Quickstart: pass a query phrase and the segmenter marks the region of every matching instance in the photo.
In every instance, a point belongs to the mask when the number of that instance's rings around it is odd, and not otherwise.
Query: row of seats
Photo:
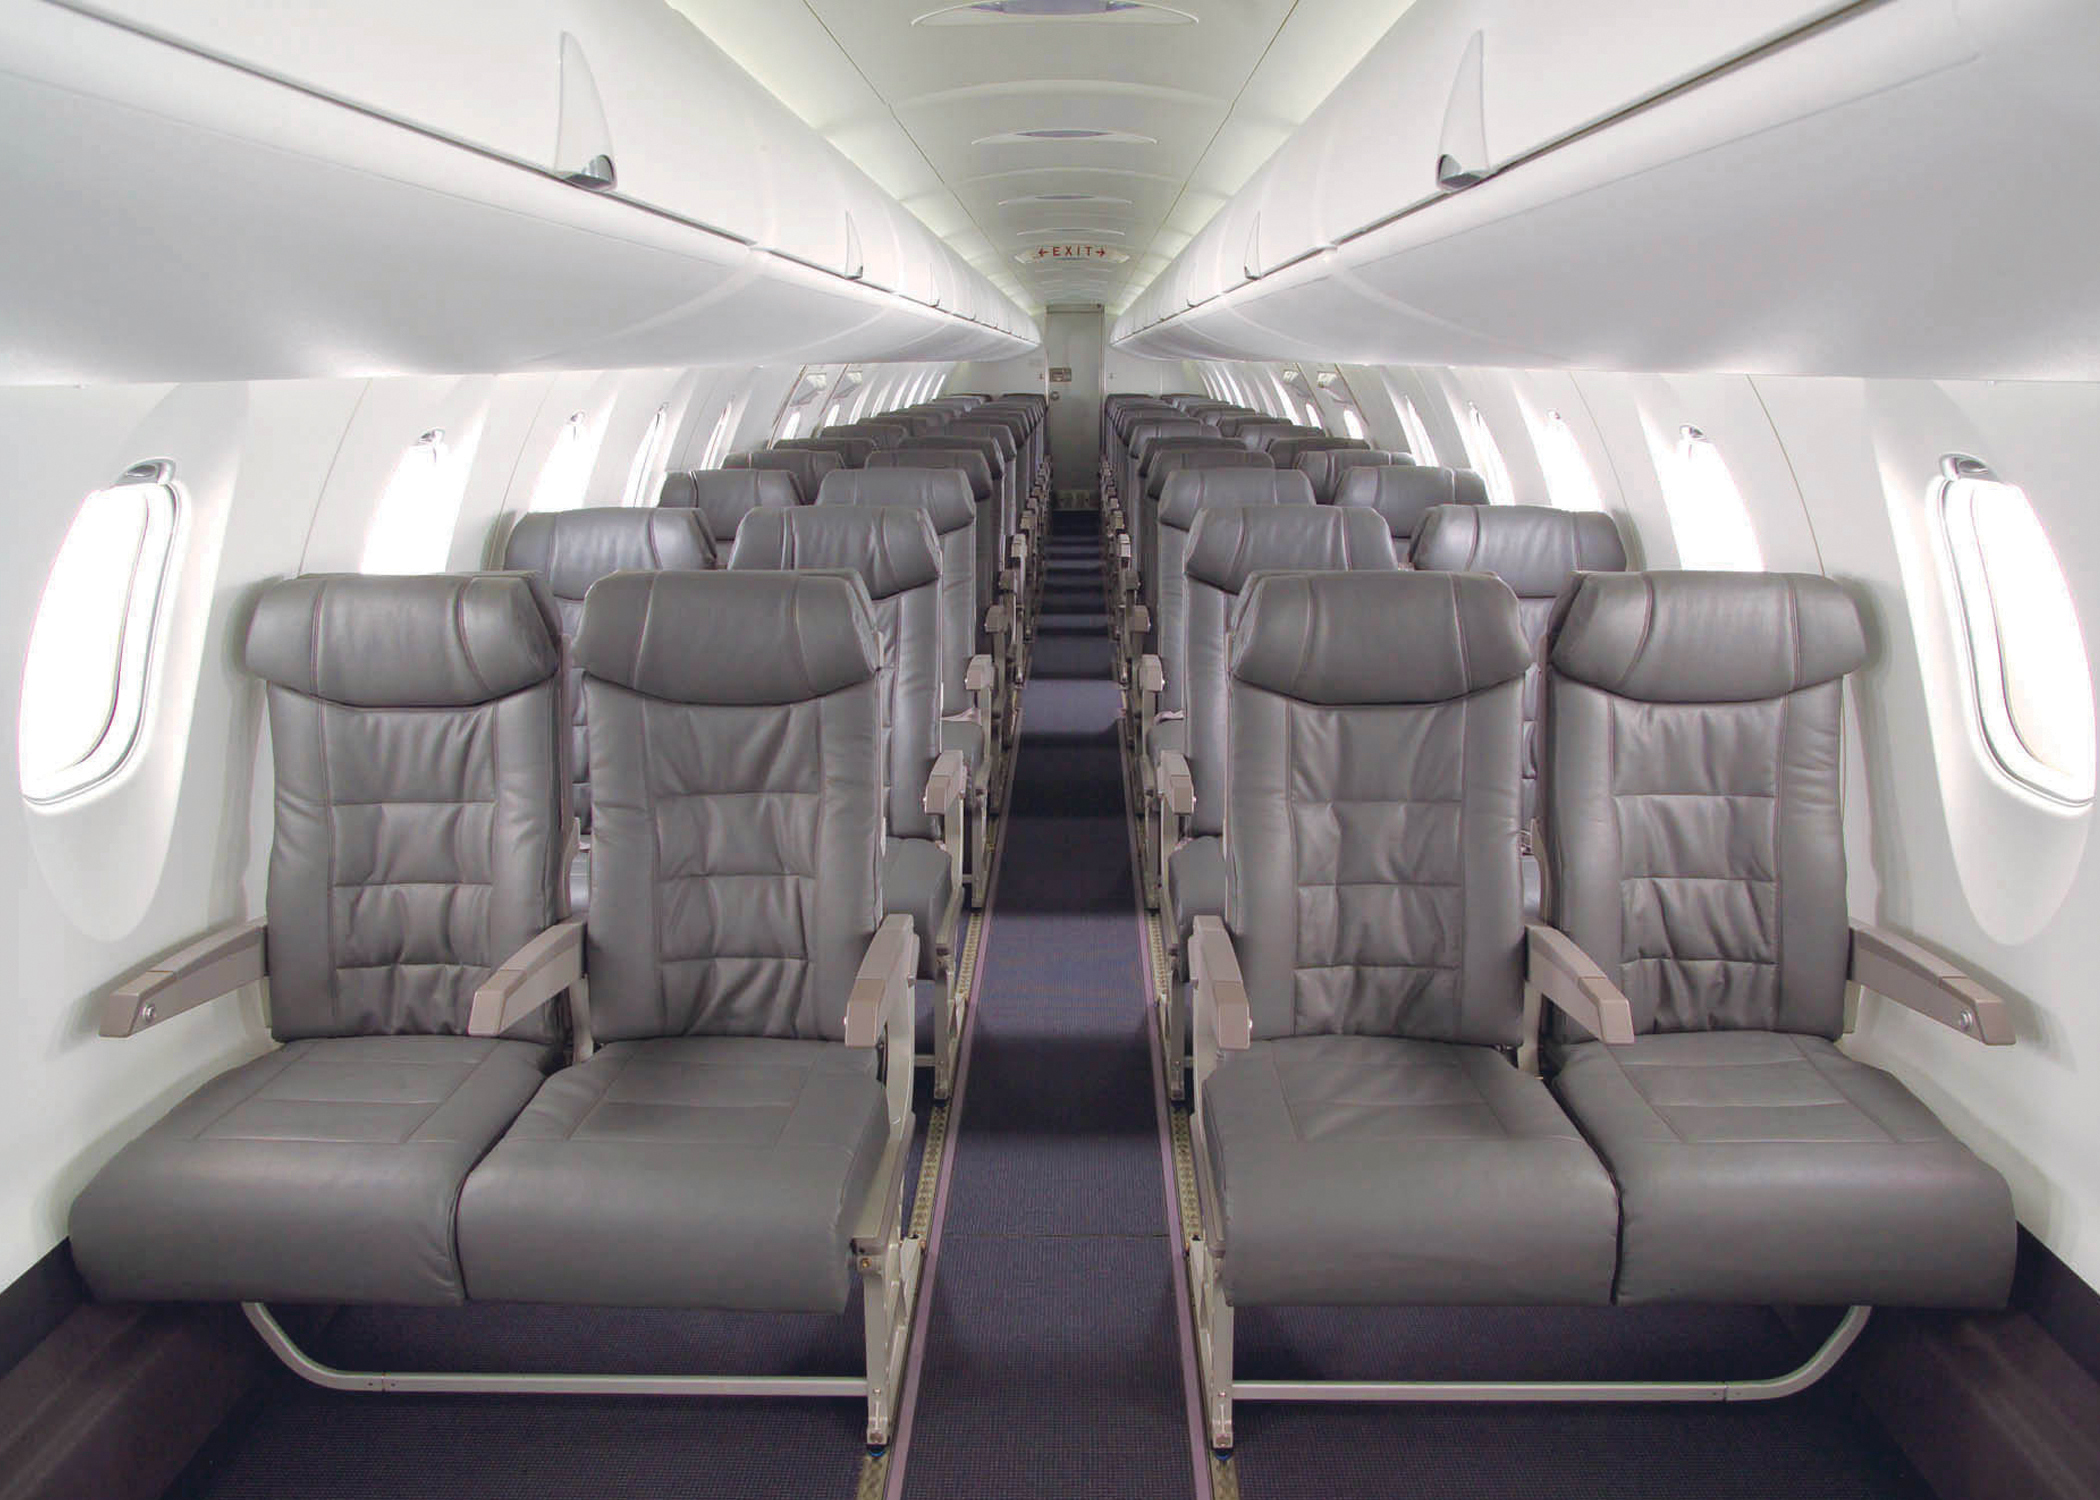
[[[104,1033],[125,1036],[265,978],[275,1051],[209,1081],[117,1154],[77,1197],[70,1225],[75,1262],[103,1299],[243,1301],[266,1334],[285,1337],[263,1303],[446,1305],[472,1301],[841,1313],[857,1278],[864,1298],[870,1441],[886,1441],[916,1287],[918,1249],[901,1216],[912,1125],[914,982],[927,929],[891,899],[897,841],[932,838],[961,778],[929,712],[939,611],[937,535],[923,508],[824,506],[756,511],[740,525],[728,568],[620,571],[596,578],[569,622],[544,584],[603,536],[574,513],[535,525],[551,554],[545,574],[297,577],[266,589],[246,630],[245,666],[265,686],[275,770],[275,825],[265,919],[221,930],[116,990]],[[589,913],[567,911],[573,753],[584,757],[592,821]],[[610,512],[680,563],[675,515]],[[662,1389],[806,1392],[809,1382],[697,1377]],[[492,1374],[472,1389],[527,1388]]]
[[[2012,1041],[2001,1002],[1915,943],[1847,920],[1837,754],[1844,679],[1867,655],[1860,615],[1840,586],[1812,575],[1635,573],[1609,516],[1487,504],[1477,475],[1398,462],[1352,462],[1324,505],[1305,470],[1195,446],[1196,461],[1166,457],[1158,412],[1133,402],[1104,425],[1104,480],[1140,505],[1108,559],[1129,594],[1133,772],[1160,819],[1150,837],[1176,970],[1161,1012],[1175,1084],[1192,1040],[1200,1229],[1189,1250],[1206,1408],[1214,1443],[1230,1446],[1234,1395],[1264,1392],[1233,1377],[1233,1310],[1239,1306],[1694,1303],[1996,1307],[2009,1290],[2015,1228],[2008,1188],[1894,1079],[1840,1051],[1847,983],[1862,983],[1986,1042]],[[1487,1387],[1355,1383],[1356,1396],[1497,1398]],[[1650,1395],[1752,1396],[1797,1388],[1792,1381],[1645,1390]],[[1245,415],[1180,398],[1215,427]]]
[[[1858,608],[1839,585],[1813,574],[1582,573],[1556,604],[1545,634],[1539,805],[1546,919],[1526,921],[1518,869],[1527,677],[1540,659],[1512,591],[1489,575],[1372,569],[1257,573],[1229,631],[1223,750],[1225,912],[1194,924],[1195,1130],[1203,1234],[1192,1249],[1212,1439],[1231,1443],[1233,1309],[1246,1306],[1666,1303],[1998,1307],[2009,1291],[2016,1233],[2009,1189],[1897,1081],[1841,1051],[1847,983],[1863,983],[1984,1040],[2010,1041],[2000,1006],[1929,953],[1847,919],[1838,754],[1844,680],[1868,655]]]

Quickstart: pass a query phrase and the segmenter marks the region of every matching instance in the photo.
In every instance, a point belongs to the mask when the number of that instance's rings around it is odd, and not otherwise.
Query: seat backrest
[[[1234,404],[1211,409],[1200,413],[1200,418],[1206,426],[1225,435],[1223,425],[1228,419],[1241,418],[1252,418],[1258,415],[1248,408]]]
[[[776,450],[802,449],[833,453],[838,457],[843,468],[861,468],[876,449],[875,441],[868,438],[818,436],[810,438],[777,439],[771,446]]]
[[[938,436],[949,438],[990,438],[997,446],[1005,465],[1010,466],[1016,459],[1020,446],[1016,430],[1004,420],[976,421],[977,411],[973,410],[966,417],[943,428]]]
[[[1349,469],[1412,463],[1406,455],[1384,450],[1365,448],[1315,448],[1298,450],[1292,465],[1307,475],[1312,484],[1316,503],[1334,504],[1340,483]]]
[[[1251,424],[1242,428],[1238,438],[1243,444],[1253,450],[1266,452],[1278,441],[1291,438],[1329,436],[1322,429],[1286,420]]]
[[[532,513],[519,520],[506,540],[503,567],[538,574],[552,596],[557,610],[564,658],[564,693],[571,726],[569,765],[574,813],[583,831],[591,829],[586,718],[579,671],[571,651],[589,586],[617,570],[706,569],[716,565],[717,553],[705,518],[695,509],[586,507],[569,511]]]
[[[912,409],[901,409],[879,414],[878,420],[889,422],[900,422],[908,426],[915,436],[930,433],[945,424],[950,418],[945,414]]]
[[[954,468],[897,466],[847,472],[828,477],[818,499],[819,506],[916,506],[926,512],[940,544],[940,649],[941,711],[945,714],[961,713],[971,701],[965,683],[968,659],[977,648],[982,612],[977,606],[977,556],[978,502],[963,471]]]
[[[743,517],[754,509],[796,506],[798,499],[794,478],[782,470],[742,468],[718,470],[699,470],[667,475],[659,502],[662,507],[696,509],[705,519],[718,552],[726,552]]]
[[[1394,543],[1405,554],[1426,511],[1440,505],[1485,506],[1488,501],[1484,480],[1475,471],[1409,464],[1396,464],[1347,470],[1336,488],[1335,505],[1371,509],[1384,519]]]
[[[587,950],[593,1031],[600,1040],[709,1034],[841,1040],[846,1002],[860,961],[880,919],[884,771],[880,655],[864,586],[847,574],[720,571],[617,575],[593,589],[577,644],[592,725],[592,777],[598,803]]]
[[[1522,1040],[1524,937],[1517,850],[1519,683],[1528,656],[1508,590],[1479,576],[1394,573],[1265,574],[1251,585],[1232,638],[1226,819],[1227,923],[1236,941],[1257,1038],[1350,1033],[1506,1048]],[[1365,649],[1378,641],[1408,642],[1406,650]]]
[[[1215,424],[1221,435],[1238,439],[1246,427],[1256,424],[1273,423],[1279,420],[1264,412],[1245,410],[1239,414],[1227,414]]]
[[[1373,516],[1305,503],[1204,507],[1187,534],[1182,656],[1186,682],[1187,754],[1197,790],[1192,830],[1201,836],[1223,832],[1228,641],[1230,623],[1248,578],[1259,571],[1392,571],[1399,567],[1388,536]],[[1275,475],[1276,482],[1304,481],[1293,473]],[[1368,649],[1371,643],[1359,639],[1356,649]]]
[[[774,469],[788,473],[795,481],[796,501],[800,504],[811,504],[825,474],[843,466],[843,459],[835,453],[797,448],[775,447],[730,455],[724,462],[724,468]]]
[[[1236,446],[1228,450],[1246,461],[1242,464],[1177,469],[1168,474],[1156,510],[1156,595],[1154,634],[1165,680],[1158,707],[1165,713],[1181,713],[1187,702],[1186,614],[1187,586],[1185,568],[1187,535],[1197,516],[1208,506],[1245,506],[1275,504],[1311,505],[1310,489],[1297,474],[1279,474],[1267,465],[1266,455],[1250,454]]]
[[[1577,941],[1628,996],[1637,1032],[1757,1029],[1836,1037],[1841,1031],[1850,940],[1839,781],[1843,677],[1868,659],[1858,607],[1841,586],[1816,574],[1670,572],[1584,574],[1557,611],[1548,637],[1540,779],[1547,916]]]
[[[879,450],[898,447],[909,435],[901,428],[894,425],[880,425],[863,422],[859,423],[827,425],[818,429],[816,436],[825,438],[838,437],[856,437],[872,441]]]
[[[1364,451],[1370,448],[1368,441],[1322,433],[1283,437],[1272,440],[1265,448],[1278,468],[1296,467],[1299,455],[1315,451]]]
[[[1154,444],[1171,439],[1209,439],[1213,437],[1201,423],[1175,414],[1169,417],[1152,417],[1139,421],[1132,426],[1126,439],[1130,459],[1135,467],[1133,473],[1139,473]]]
[[[1424,515],[1411,543],[1410,560],[1415,570],[1495,574],[1518,598],[1520,619],[1534,659],[1524,686],[1524,817],[1527,826],[1535,813],[1540,670],[1538,665],[1556,600],[1580,571],[1624,571],[1627,561],[1622,539],[1612,518],[1600,512],[1573,512],[1538,506],[1449,505],[1434,507]]]
[[[1198,434],[1165,436],[1153,439],[1145,449],[1138,469],[1145,499],[1156,501],[1167,473],[1181,466],[1189,454],[1210,455],[1210,462],[1223,466],[1251,464],[1255,466],[1273,468],[1278,467],[1268,455],[1250,453],[1239,445],[1205,431]]]
[[[506,958],[565,913],[569,811],[559,622],[545,589],[526,573],[455,575],[309,575],[271,584],[257,603],[245,636],[245,666],[265,682],[275,779],[275,823],[266,896],[271,1031],[279,1039],[349,1035],[465,1034],[474,992]],[[542,1013],[511,1034],[551,1040],[554,1020]]]
[[[939,747],[941,709],[940,546],[928,513],[917,505],[881,506],[830,505],[759,513],[742,527],[728,565],[732,571],[813,569],[850,571],[863,582],[879,647],[888,751],[888,828],[893,837],[932,838],[935,826],[921,804],[924,783]]]

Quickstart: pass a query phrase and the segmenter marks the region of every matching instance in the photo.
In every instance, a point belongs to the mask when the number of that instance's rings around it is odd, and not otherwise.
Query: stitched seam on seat
[[[1518,1133],[1513,1130],[1497,1106],[1489,1091],[1481,1085],[1473,1071],[1478,1065],[1509,1066],[1497,1059],[1490,1063],[1488,1059],[1468,1053],[1460,1069],[1479,1102],[1492,1116],[1505,1141],[1519,1139]]]
[[[1657,1124],[1662,1126],[1679,1145],[1690,1144],[1669,1119],[1662,1114],[1635,1081],[1624,1062],[1609,1047],[1598,1055],[1610,1062],[1617,1071],[1628,1092]],[[1600,1047],[1607,1047],[1602,1043],[1596,1043]]]
[[[1846,1086],[1839,1076],[1824,1065],[1823,1061],[1806,1048],[1798,1035],[1788,1034],[1788,1038],[1794,1046],[1797,1053],[1806,1061],[1863,1117],[1885,1136],[1889,1145],[1907,1144],[1889,1126]]]
[[[400,1144],[418,1144],[415,1138],[429,1123],[442,1108],[469,1089],[477,1076],[489,1066],[499,1054],[498,1049],[492,1048],[472,1065],[465,1076],[442,1098],[431,1103],[430,1107]]]
[[[210,1131],[214,1129],[236,1110],[253,1101],[262,1091],[294,1065],[297,1059],[285,1060],[293,1048],[300,1046],[299,1041],[282,1046],[274,1056],[280,1060],[278,1068],[267,1072],[249,1093],[236,1100],[209,1121],[199,1126],[187,1139],[200,1141]]]
[[[1781,881],[1787,865],[1784,837],[1787,821],[1784,794],[1789,780],[1786,760],[1793,703],[1791,692],[1780,699],[1774,788],[1771,806],[1771,833],[1773,877],[1769,883],[1774,889],[1772,900],[1773,924],[1771,965],[1775,973],[1772,1024],[1778,1025],[1786,1007],[1786,901]],[[1795,620],[1794,640],[1796,681],[1799,675],[1800,634]],[[1787,585],[1790,616],[1794,608],[1792,580]]]
[[[586,1110],[574,1119],[563,1136],[564,1141],[573,1141],[578,1131],[593,1118],[606,1103],[614,1087],[631,1066],[641,1051],[637,1044],[620,1059],[619,1066],[604,1080],[597,1097]]]

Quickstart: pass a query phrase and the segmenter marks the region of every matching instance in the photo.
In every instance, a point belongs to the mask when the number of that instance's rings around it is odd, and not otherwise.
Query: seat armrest
[[[105,999],[100,1035],[107,1037],[127,1037],[183,1012],[267,978],[267,922],[261,918],[217,929],[114,988]]]
[[[881,1041],[886,1024],[893,1024],[900,1011],[907,1031],[910,1027],[913,980],[917,967],[918,939],[910,916],[892,915],[885,918],[871,940],[852,985],[845,1016],[845,1041],[851,1047],[873,1047]]]
[[[1138,686],[1142,693],[1157,694],[1163,691],[1165,685],[1162,659],[1157,654],[1147,653],[1140,656],[1138,672]]]
[[[1201,1122],[1203,1092],[1225,1053],[1248,1049],[1252,1038],[1251,1009],[1232,940],[1222,921],[1214,915],[1195,919],[1188,952],[1194,1061],[1192,1095],[1199,1144],[1204,1131]]]
[[[467,1034],[484,1037],[500,1036],[517,1022],[581,981],[584,972],[586,919],[572,917],[545,930],[504,961],[473,994]]]
[[[1002,602],[991,606],[987,609],[985,617],[985,628],[988,633],[996,637],[1003,637],[1008,631],[1010,616],[1007,606]]]
[[[969,785],[968,772],[960,750],[945,750],[938,755],[929,771],[922,796],[922,810],[929,814],[948,814],[960,803]]]
[[[971,693],[989,691],[993,688],[995,680],[992,660],[989,654],[976,654],[969,658],[965,668],[964,688]]]
[[[1527,984],[1596,1038],[1612,1045],[1629,1045],[1636,1041],[1629,1000],[1592,958],[1564,932],[1542,923],[1527,924]],[[1535,1045],[1534,1017],[1528,1040]]]
[[[887,1113],[892,1137],[909,1134],[914,1073],[914,977],[917,972],[920,941],[908,916],[894,915],[884,918],[870,942],[852,986],[845,1015],[845,1042],[848,1047],[882,1048]]]
[[[2009,1009],[2003,999],[1960,970],[1955,964],[1913,942],[1877,926],[1855,923],[1852,928],[1848,978],[1859,985],[1989,1046],[2013,1045],[2016,1039]]]
[[[1181,751],[1162,751],[1158,761],[1158,783],[1163,804],[1170,813],[1184,817],[1192,815],[1195,809],[1196,797],[1192,773],[1185,755]]]

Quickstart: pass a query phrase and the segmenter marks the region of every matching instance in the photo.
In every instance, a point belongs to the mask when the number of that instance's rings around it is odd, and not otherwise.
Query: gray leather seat
[[[1623,1202],[1617,1300],[1996,1307],[2006,1299],[2013,1264],[2015,1219],[2007,1187],[1894,1078],[1839,1051],[1851,946],[1838,778],[1843,678],[1868,658],[1857,606],[1839,584],[1815,575],[1661,572],[1584,575],[1565,601],[1548,643],[1541,778],[1548,913],[1626,993],[1639,1039],[1629,1048],[1567,1041],[1551,1050],[1555,1091],[1610,1168]]]
[[[658,504],[666,508],[695,508],[705,518],[719,554],[728,552],[743,517],[754,509],[793,507],[799,503],[794,478],[781,470],[744,468],[717,470],[698,470],[668,475]]]
[[[1300,455],[1312,452],[1368,451],[1371,446],[1367,440],[1351,438],[1322,432],[1274,439],[1265,448],[1278,468],[1295,468]]]
[[[1251,1010],[1251,1046],[1223,1052],[1197,1087],[1207,1235],[1230,1304],[1601,1304],[1610,1300],[1618,1225],[1612,1181],[1543,1085],[1504,1056],[1524,1035],[1524,939],[1515,843],[1521,678],[1529,656],[1508,591],[1482,576],[1426,577],[1397,572],[1267,575],[1252,584],[1232,637],[1227,788],[1229,930]],[[1418,640],[1420,651],[1363,651],[1363,641]]]
[[[1424,514],[1439,505],[1487,505],[1488,498],[1484,480],[1471,470],[1408,464],[1359,468],[1346,471],[1337,487],[1335,505],[1371,509],[1384,518],[1397,549],[1405,556]]]
[[[1534,666],[1526,674],[1524,701],[1525,720],[1523,826],[1528,829],[1536,811],[1537,734],[1540,694],[1540,661],[1556,601],[1580,572],[1624,571],[1628,560],[1616,523],[1602,512],[1573,512],[1538,506],[1444,505],[1425,512],[1411,542],[1410,561],[1416,570],[1493,573],[1517,595],[1521,622],[1533,652]]]
[[[1303,477],[1287,470],[1269,477],[1278,503],[1238,506],[1207,504],[1197,511],[1186,535],[1184,624],[1181,631],[1186,714],[1177,731],[1170,722],[1158,726],[1161,751],[1180,750],[1186,757],[1195,788],[1194,809],[1186,824],[1186,841],[1170,851],[1167,880],[1170,919],[1184,941],[1197,915],[1222,913],[1214,898],[1224,890],[1222,837],[1225,823],[1229,633],[1242,591],[1256,574],[1265,571],[1398,570],[1389,538],[1375,518],[1359,511],[1313,506]],[[1217,486],[1235,485],[1245,478],[1239,471],[1206,471],[1198,481],[1203,499]]]
[[[822,438],[860,438],[872,442],[879,451],[900,446],[909,434],[895,426],[863,423],[829,425],[819,428],[815,436]]]
[[[1297,453],[1292,465],[1306,474],[1312,485],[1316,504],[1334,504],[1343,477],[1353,468],[1413,463],[1407,454],[1365,447],[1349,448],[1310,448]]]
[[[882,890],[889,911],[913,917],[920,939],[920,977],[942,979],[954,945],[958,890],[936,817],[926,811],[921,798],[940,746],[942,573],[940,544],[928,512],[919,505],[831,505],[760,513],[742,527],[729,561],[731,571],[823,569],[850,571],[866,589],[879,650],[888,789]],[[854,481],[873,477],[866,472],[838,477]],[[899,477],[932,472],[902,470]]]
[[[874,440],[867,438],[818,436],[814,437],[776,440],[771,446],[774,450],[793,450],[800,449],[832,453],[838,457],[842,466],[851,469],[863,467],[871,454],[877,450]]]
[[[788,473],[794,481],[796,504],[813,504],[825,475],[844,466],[844,461],[838,454],[824,450],[775,447],[730,455],[724,462],[725,469],[748,468],[762,470],[774,469]]]
[[[1284,419],[1274,419],[1242,426],[1238,440],[1252,451],[1268,451],[1273,444],[1281,440],[1304,437],[1321,439],[1329,435],[1322,429]]]
[[[879,920],[884,771],[880,655],[863,587],[845,575],[719,572],[615,575],[593,589],[577,644],[592,727],[592,778],[598,806],[594,905],[586,943],[595,1054],[553,1077],[473,1174],[459,1203],[458,1242],[468,1287],[477,1300],[838,1312],[848,1300],[851,1225],[876,1182],[890,1123],[875,1050],[844,1045],[847,996]]]
[[[991,469],[999,507],[999,554],[1003,565],[1008,539],[1014,534],[1019,514],[1021,478],[1019,463],[1019,445],[1013,431],[1003,423],[979,423],[966,419],[952,423],[922,440],[917,446],[946,447],[959,442],[972,441],[986,454]]]
[[[998,459],[990,439],[921,439],[906,447],[870,457],[869,468],[953,469],[964,475],[975,514],[970,532],[974,551],[970,572],[976,608],[966,640],[973,643],[975,651],[990,652],[997,649],[985,622],[989,611],[998,601],[1002,556],[996,503],[998,496],[992,464]]]
[[[1167,476],[1183,467],[1200,465],[1276,467],[1264,454],[1253,454],[1226,440],[1213,436],[1174,435],[1154,439],[1146,447],[1135,465],[1137,486],[1125,519],[1133,530],[1134,556],[1140,563],[1141,600],[1156,616],[1158,607],[1158,500]]]
[[[268,587],[246,632],[246,667],[266,683],[277,809],[266,906],[270,1027],[282,1047],[210,1081],[118,1153],[75,1200],[70,1227],[74,1259],[99,1298],[454,1304],[465,1296],[452,1227],[463,1180],[533,1095],[553,1059],[556,1019],[541,1011],[498,1040],[465,1036],[472,994],[506,958],[562,915],[568,813],[559,629],[551,600],[521,573],[448,576],[305,576]]]
[[[589,586],[617,570],[705,569],[716,565],[716,550],[703,515],[696,510],[677,508],[636,509],[593,507],[563,512],[529,514],[518,521],[505,543],[504,567],[538,574],[552,594],[558,613],[565,664],[564,687],[572,729],[568,764],[572,781],[572,807],[580,828],[587,833],[591,822],[588,774],[587,726],[581,692],[581,671],[571,651]]]

